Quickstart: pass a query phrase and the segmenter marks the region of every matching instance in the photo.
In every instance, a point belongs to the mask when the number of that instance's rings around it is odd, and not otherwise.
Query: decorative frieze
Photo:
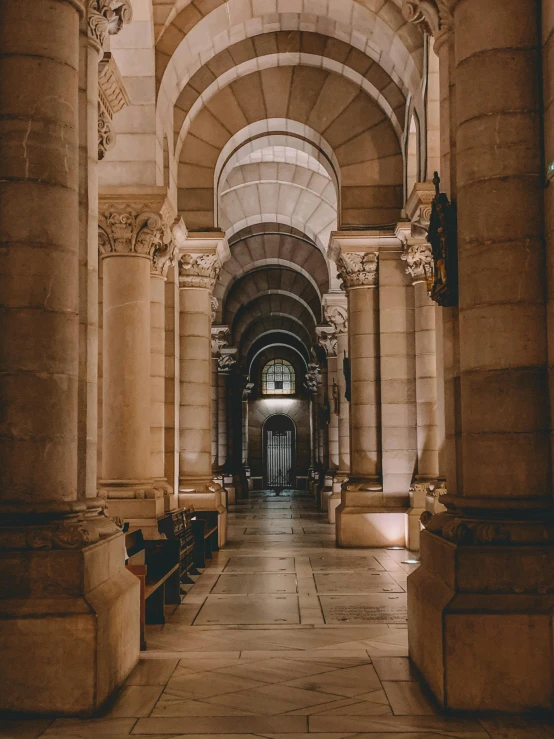
[[[117,35],[123,26],[131,22],[132,18],[132,9],[131,0],[88,0],[88,16],[88,29],[89,35],[102,49],[107,35]]]
[[[212,296],[211,299],[211,321],[212,325],[215,322],[217,314],[217,311],[219,307],[219,303],[218,299],[214,296]]]
[[[333,324],[332,326],[320,326],[316,327],[316,332],[318,339],[318,343],[325,351],[328,357],[337,357],[337,343],[336,330]]]
[[[407,263],[406,272],[412,279],[413,284],[425,281],[429,292],[432,289],[434,281],[434,268],[432,252],[430,244],[426,243],[418,243],[410,245],[402,255],[401,259]]]
[[[366,287],[376,287],[378,283],[378,252],[342,252],[337,258],[336,262],[339,276],[342,281],[344,289],[348,290],[353,288]]]
[[[113,57],[110,53],[105,53],[99,65],[99,89],[98,112],[98,160],[102,160],[107,152],[114,147],[116,138],[112,123],[114,114],[121,110],[130,103],[120,72]]]
[[[237,363],[238,350],[233,347],[228,348],[224,348],[220,351],[220,355],[218,359],[218,373],[227,375],[231,373]]]
[[[166,279],[170,267],[174,264],[177,257],[178,250],[173,238],[167,243],[163,242],[160,246],[156,247],[153,254],[152,259],[151,273],[162,277]]]
[[[187,253],[182,255],[179,261],[179,284],[181,288],[203,288],[212,291],[218,278],[221,267],[221,263],[217,254],[195,254]]]

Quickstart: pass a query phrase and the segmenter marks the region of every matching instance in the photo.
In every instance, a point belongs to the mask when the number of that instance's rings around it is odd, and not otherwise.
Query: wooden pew
[[[206,568],[206,559],[211,559],[214,551],[219,551],[218,534],[218,511],[195,511],[192,515],[191,525],[195,541],[194,554],[194,562],[196,567],[201,568]]]
[[[178,541],[153,540],[145,540],[141,529],[126,534],[125,538],[128,560],[126,566],[128,570],[137,576],[140,582],[141,609],[140,614],[140,634],[141,650],[146,650],[145,633],[145,624],[165,624],[165,605],[177,605],[181,604],[180,583],[180,558],[179,545]]]

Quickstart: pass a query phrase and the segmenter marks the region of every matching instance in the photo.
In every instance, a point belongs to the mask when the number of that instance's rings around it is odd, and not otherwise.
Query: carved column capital
[[[376,287],[378,283],[378,252],[342,252],[336,259],[339,277],[342,281],[345,290],[362,287]]]
[[[111,53],[105,53],[99,65],[98,134],[99,138],[98,147],[98,160],[102,160],[107,152],[114,147],[116,139],[112,123],[114,115],[130,103],[120,72]]]
[[[229,375],[237,363],[238,348],[233,347],[220,349],[220,355],[218,359],[218,370],[219,374]]]
[[[118,34],[124,24],[130,23],[132,19],[132,9],[131,0],[87,0],[88,22],[88,34],[102,49],[107,35],[114,35]]]
[[[222,349],[228,346],[228,341],[230,334],[230,328],[227,326],[212,326],[211,331],[211,342],[212,354],[217,355],[221,352]]]
[[[212,291],[218,278],[221,267],[221,263],[217,254],[201,254],[185,253],[180,257],[179,264],[179,284],[180,288],[203,288]]]
[[[158,197],[139,199],[126,198],[122,195],[101,194],[99,200],[99,247],[101,255],[126,254],[148,257],[158,264],[167,251],[171,252],[172,244],[171,224],[174,218],[174,213],[166,198],[162,195]]]
[[[406,251],[402,254],[401,259],[407,263],[406,272],[412,279],[413,284],[425,281],[429,291],[432,289],[434,280],[434,267],[431,246],[427,243],[416,243],[409,246]]]
[[[329,326],[320,326],[316,327],[316,332],[318,339],[318,344],[325,350],[327,357],[337,357],[337,339],[336,330],[334,325]]]
[[[332,325],[334,330],[337,335],[348,333],[348,312],[346,307],[334,305],[324,304],[324,316],[326,321]]]
[[[443,32],[449,30],[452,16],[449,4],[449,0],[404,0],[402,7],[402,11],[404,18],[408,21],[420,26],[424,32],[437,38]]]

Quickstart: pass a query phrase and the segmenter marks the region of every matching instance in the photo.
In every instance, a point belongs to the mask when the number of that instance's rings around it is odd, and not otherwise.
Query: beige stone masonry
[[[86,495],[95,496],[93,481],[95,376],[88,378],[86,369],[95,363],[95,269],[89,263],[95,205],[86,206],[86,198],[95,198],[95,182],[94,85],[88,99],[86,78],[97,74],[95,53],[84,37],[85,5],[79,1],[4,0],[0,28],[0,79],[4,80],[0,97],[0,240],[4,249],[0,285],[2,300],[0,373],[2,380],[2,425],[0,429],[0,644],[4,663],[11,667],[0,676],[0,710],[30,714],[89,715],[98,710],[125,679],[138,658],[139,583],[124,567],[123,536],[96,503],[87,515]],[[79,155],[86,168],[79,186]],[[89,341],[86,352],[79,350],[80,341]],[[61,632],[65,648],[59,649]]]
[[[99,244],[103,262],[103,439],[101,494],[108,499],[110,515],[128,520],[149,519],[155,529],[154,521],[164,510],[164,488],[155,486],[151,452],[151,402],[152,390],[151,367],[151,269],[159,267],[166,258],[174,237],[171,230],[174,214],[164,188],[145,188],[141,191],[129,191],[123,188],[106,188],[100,193]]]

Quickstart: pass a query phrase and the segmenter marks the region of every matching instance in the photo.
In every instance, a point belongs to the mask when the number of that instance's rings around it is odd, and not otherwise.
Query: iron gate
[[[294,460],[294,427],[291,419],[285,416],[276,416],[268,420],[265,432],[265,468],[266,475],[265,487],[278,490],[287,489],[293,489],[295,485]]]

